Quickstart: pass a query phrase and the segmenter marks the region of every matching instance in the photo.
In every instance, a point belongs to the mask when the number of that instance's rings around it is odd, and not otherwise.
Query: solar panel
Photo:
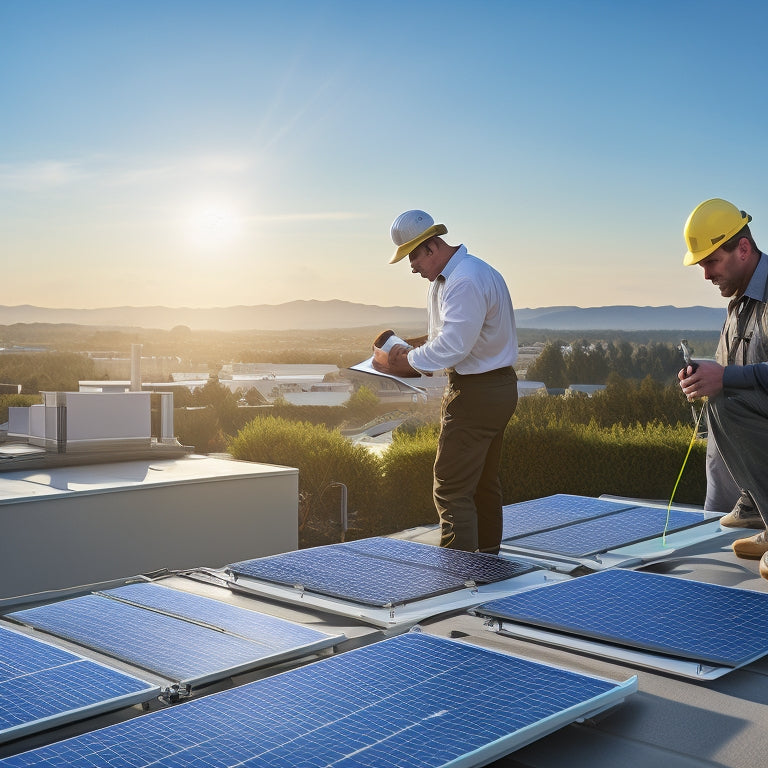
[[[607,570],[510,596],[481,605],[475,610],[478,614],[594,639],[604,642],[705,663],[738,667],[768,653],[768,622],[756,618],[768,616],[768,594],[704,583],[644,572],[624,570]]]
[[[309,646],[314,648],[327,646],[342,639],[339,635],[333,636],[292,622],[216,600],[151,583],[134,583],[99,593],[105,597],[121,600],[137,606],[159,611],[167,615],[215,628],[251,641],[272,651],[282,651]]]
[[[633,506],[632,504],[576,495],[557,494],[550,496],[503,506],[503,541],[593,518],[613,513]]]
[[[579,522],[559,528],[514,539],[510,544],[517,549],[532,550],[574,557],[586,557],[660,536],[666,533],[682,530],[711,522],[703,513],[672,509],[667,518],[667,509],[635,506],[606,516]]]
[[[87,595],[9,614],[10,618],[90,648],[181,683],[195,685],[275,661],[269,648],[237,636],[191,622],[97,595]]]
[[[227,567],[236,577],[245,576],[375,607],[385,607],[406,603],[465,588],[468,582],[485,583],[498,581],[531,571],[535,567],[487,555],[440,549],[433,546],[384,538],[375,538],[349,544],[337,544],[296,551],[233,564]]]
[[[0,626],[0,743],[8,740],[102,712],[129,706],[150,699],[159,694],[159,687],[34,638]]]
[[[0,761],[1,766],[52,766],[116,768],[158,765],[235,767],[242,766],[372,766],[379,768],[423,768],[484,765],[581,717],[587,717],[615,704],[636,690],[636,677],[620,684],[450,640],[411,632],[229,690],[191,701]]]
[[[465,582],[490,583],[514,577],[533,570],[536,566],[499,558],[490,554],[467,552],[439,547],[406,540],[382,537],[354,541],[345,545],[359,552],[397,562],[406,563],[410,562],[450,573],[459,577]]]

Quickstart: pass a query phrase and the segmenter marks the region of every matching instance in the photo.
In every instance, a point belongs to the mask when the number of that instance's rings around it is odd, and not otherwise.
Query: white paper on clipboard
[[[375,369],[372,364],[373,360],[373,355],[369,359],[349,367],[349,369],[357,371],[387,378],[394,380],[402,384],[406,387],[421,394],[425,393],[425,386],[420,386],[415,382],[421,382],[429,377],[424,376],[404,378],[381,372]]]

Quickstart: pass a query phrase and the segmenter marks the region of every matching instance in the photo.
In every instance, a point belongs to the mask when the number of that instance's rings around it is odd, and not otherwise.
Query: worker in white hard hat
[[[712,282],[722,295],[730,299],[726,320],[720,336],[715,361],[696,361],[679,372],[680,386],[689,400],[706,397],[709,434],[732,477],[742,492],[742,498],[732,512],[720,520],[723,525],[759,529],[755,535],[734,541],[732,547],[738,557],[760,559],[760,574],[768,579],[768,395],[768,257],[757,248],[749,227],[750,216],[726,200],[715,198],[703,202],[692,211],[684,227],[684,236],[688,249],[682,262],[687,266],[698,264],[704,271],[704,278]]]
[[[517,378],[513,367],[518,351],[513,305],[503,276],[487,263],[469,254],[465,245],[451,246],[441,237],[448,229],[422,210],[409,210],[397,217],[390,230],[396,250],[389,263],[396,263],[408,256],[412,272],[428,280],[428,335],[422,345],[394,344],[383,363],[374,359],[376,369],[401,377],[447,371],[448,385],[442,402],[441,427],[433,478],[434,499],[441,524],[441,546],[469,551],[498,553],[502,534],[502,495],[499,470],[504,430],[517,405]]]

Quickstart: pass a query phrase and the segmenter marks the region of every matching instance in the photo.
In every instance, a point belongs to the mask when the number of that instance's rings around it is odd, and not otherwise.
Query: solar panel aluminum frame
[[[305,659],[317,654],[330,653],[338,645],[347,640],[345,633],[333,633],[316,631],[323,636],[312,642],[304,642],[302,645],[274,652],[242,667],[232,667],[225,670],[225,675],[214,673],[206,677],[199,677],[178,682],[196,687],[220,680],[224,677],[233,676],[262,669],[280,664],[284,662]],[[105,598],[120,601],[136,607],[195,624],[199,626],[255,642],[253,640],[235,631],[208,624],[192,617],[151,607],[136,601],[106,591],[93,593]],[[174,592],[173,588],[163,586],[164,589]],[[235,607],[230,604],[223,602],[225,607]],[[156,582],[137,582],[141,583],[151,583],[160,587]],[[293,623],[286,619],[285,624]],[[211,597],[202,599],[214,600]]]
[[[174,676],[159,668],[152,668],[135,658],[99,644],[90,645],[83,638],[49,628],[44,624],[20,613],[9,614],[10,619],[50,635],[91,650],[106,658],[111,658],[134,669],[143,671],[167,682],[194,689],[231,677],[269,667],[283,662],[324,652],[347,638],[342,634],[327,634],[313,642],[305,643],[299,648],[292,648],[254,657],[245,661],[228,664],[224,663],[203,673]],[[181,628],[185,623],[210,633],[214,636],[228,636],[250,645],[255,649],[260,648],[257,644],[226,631],[127,602],[123,600],[116,600],[99,593],[79,597],[79,599],[96,598],[104,601],[106,605],[115,603],[127,606],[138,611],[145,611],[148,616],[153,614],[175,623]]]
[[[579,522],[600,518],[638,505],[630,500],[605,499],[571,494],[553,494],[553,495],[507,505],[503,506],[504,529],[501,541],[510,541],[533,533],[551,530]],[[506,535],[508,520],[514,528],[514,517],[520,512],[519,508],[523,508],[523,514],[535,510],[536,523],[523,532]],[[576,516],[564,515],[563,505],[575,505]],[[586,505],[587,510],[579,513],[580,504],[583,511]],[[554,520],[552,516],[553,508],[555,512]]]
[[[227,582],[232,591],[264,597],[296,605],[303,606],[361,621],[379,628],[398,628],[404,631],[423,620],[440,614],[466,610],[481,603],[506,596],[519,591],[536,587],[566,578],[560,574],[543,570],[536,570],[504,580],[486,584],[469,586],[463,589],[407,603],[380,608],[306,591],[300,587],[290,587],[242,575]]]
[[[755,626],[753,617],[764,615],[768,596],[760,592],[633,570],[612,570],[588,575],[550,586],[556,591],[536,590],[536,594],[512,596],[505,602],[480,606],[469,612],[485,619],[486,628],[501,634],[613,660],[621,661],[697,680],[713,680],[766,656],[768,641],[764,624]],[[667,616],[689,614],[682,631],[675,632]]]
[[[592,678],[611,682],[616,688],[592,699],[588,704],[579,705],[562,710],[556,714],[543,719],[481,749],[445,764],[440,768],[476,768],[507,757],[512,753],[555,732],[563,727],[595,717],[622,704],[628,696],[638,691],[638,677],[634,675],[621,682],[590,674]],[[569,672],[567,667],[549,663],[547,666]]]
[[[711,681],[733,671],[733,667],[703,664],[703,663],[630,648],[622,646],[541,629],[498,618],[486,619],[484,626],[495,633],[510,637],[539,643],[600,658],[614,660],[700,681]],[[758,654],[754,660],[765,654]]]
[[[321,640],[301,646],[300,652],[295,650],[281,651],[237,665],[232,665],[204,675],[198,675],[177,682],[183,686],[188,686],[194,689],[229,678],[270,668],[281,663],[297,661],[302,659],[306,660],[316,654],[330,653],[335,645],[346,639],[343,634],[329,635],[329,640]]]
[[[713,519],[696,526],[658,536],[584,557],[574,557],[559,553],[516,547],[513,540],[501,543],[500,556],[518,559],[525,557],[528,561],[538,562],[563,573],[570,573],[580,567],[590,571],[598,571],[613,568],[633,568],[668,559],[694,549],[700,545],[712,543],[720,539],[733,539],[744,534],[740,529],[724,529],[719,524],[720,514]]]
[[[126,672],[86,657],[48,641],[2,624],[3,631],[29,638],[41,644],[71,655],[75,663],[84,663],[110,671],[144,684],[144,689],[102,700],[98,702],[77,707],[15,725],[0,731],[0,744],[46,730],[147,702],[161,695],[160,686]]]
[[[259,645],[260,639],[239,631],[235,628],[228,628],[207,622],[199,618],[183,612],[154,607],[140,600],[125,596],[120,593],[120,588],[105,591],[95,592],[93,594],[161,614],[230,635],[239,637]],[[317,639],[288,649],[274,652],[264,659],[263,667],[289,660],[331,650],[348,639],[343,632],[330,632],[307,628],[317,635]],[[221,606],[249,612],[259,616],[259,611],[253,611],[249,608],[242,608],[227,602],[182,591],[155,582],[140,581],[136,584],[147,584],[167,590],[171,593],[177,593],[213,603],[221,602]],[[288,625],[297,623],[265,614],[265,618]]]
[[[444,768],[475,768],[492,762],[563,727],[618,706],[639,687],[635,675],[621,682],[474,645],[418,632],[419,640],[395,637],[262,680],[205,697],[7,759],[8,764],[60,765],[71,756],[77,765],[93,765],[94,756],[103,765],[124,764],[123,745],[131,750],[131,764],[138,766],[172,761],[175,753],[186,765],[211,753],[220,737],[232,747],[226,754],[227,765],[269,762],[271,757],[282,763],[300,755],[305,741],[320,739],[317,756],[326,755],[325,762],[355,763],[354,754],[372,749],[367,763],[392,740],[397,765],[418,765],[418,755],[428,750],[434,758],[430,764]],[[443,694],[433,701],[429,696],[435,682],[434,671],[416,669],[415,696],[427,693],[430,709],[414,708],[406,695],[412,684],[407,665],[423,653],[431,668],[442,663],[434,655],[457,665],[459,686],[467,687],[478,669],[492,667],[499,672],[498,687],[501,702],[485,701],[481,721],[496,726],[463,748],[455,732],[440,727],[440,717],[468,716],[461,708],[463,699],[453,688],[451,669],[443,668],[437,683]],[[371,691],[381,670],[405,652],[406,666],[391,691],[383,680],[380,690],[336,705],[333,697],[321,696],[319,726],[310,727],[305,708],[313,709],[314,694],[328,679],[357,681],[352,690]],[[258,738],[276,731],[271,718],[281,700],[287,709],[286,723],[297,722],[283,738],[278,734],[258,752],[247,752],[251,744],[258,746]],[[544,675],[548,681],[546,713],[530,712],[529,694],[536,698],[535,681]],[[234,712],[252,713],[255,720],[251,731],[228,728],[227,705]],[[213,713],[220,722],[195,741],[194,719]],[[570,692],[565,704],[557,705],[551,696],[565,684]],[[488,698],[472,679],[470,692],[480,700]],[[350,727],[350,738],[339,745],[339,727]],[[498,725],[498,709],[508,703],[503,727]],[[525,710],[531,715],[515,726],[516,713]],[[405,708],[402,723],[393,717],[404,702]],[[158,740],[167,731],[173,743],[159,745]],[[376,724],[388,726],[381,739]],[[290,693],[308,691],[306,698]],[[521,682],[516,673],[523,672],[526,679]],[[183,729],[171,730],[181,720]],[[417,735],[409,746],[410,731]],[[265,706],[263,719],[259,702]],[[474,731],[471,719],[466,726]],[[427,724],[434,717],[436,726]],[[166,747],[159,755],[158,746]]]

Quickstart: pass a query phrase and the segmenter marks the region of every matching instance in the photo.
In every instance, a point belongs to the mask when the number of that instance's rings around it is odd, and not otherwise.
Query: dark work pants
[[[512,367],[477,375],[462,375],[450,372],[448,386],[442,402],[441,427],[434,469],[434,499],[441,523],[441,546],[453,549],[498,553],[503,528],[501,487],[499,469],[504,430],[516,407],[517,401],[517,377]]]
[[[731,390],[732,394],[722,394],[708,400],[707,411],[710,433],[731,475],[740,488],[749,492],[768,529],[768,397],[753,390]]]

